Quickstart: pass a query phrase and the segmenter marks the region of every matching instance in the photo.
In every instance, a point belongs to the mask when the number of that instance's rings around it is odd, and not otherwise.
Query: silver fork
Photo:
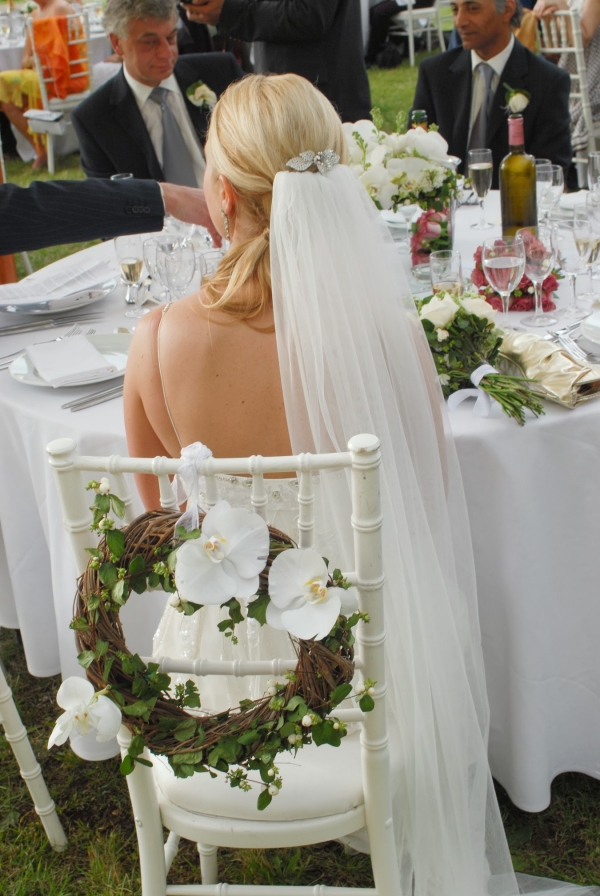
[[[82,327],[78,325],[74,325],[62,336],[54,338],[56,339],[45,340],[34,343],[36,345],[59,341],[82,334]],[[26,351],[22,348],[14,352],[1,357],[0,358],[0,370],[6,369],[9,365]],[[84,335],[87,336],[96,334],[96,328],[89,328]]]

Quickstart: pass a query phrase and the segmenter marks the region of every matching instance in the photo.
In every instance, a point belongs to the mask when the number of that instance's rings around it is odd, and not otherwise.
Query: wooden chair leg
[[[218,847],[199,843],[198,842],[197,846],[200,857],[201,875],[202,884],[206,885],[218,883]]]
[[[19,766],[21,774],[28,788],[34,803],[35,810],[40,818],[52,847],[59,852],[67,847],[67,839],[57,814],[54,802],[51,798],[42,774],[42,770],[37,761],[13,699],[2,669],[0,665],[0,722],[4,729],[6,738],[11,747]]]

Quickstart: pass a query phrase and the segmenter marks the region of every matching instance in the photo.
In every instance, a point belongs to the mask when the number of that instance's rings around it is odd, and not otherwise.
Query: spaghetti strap
[[[177,429],[168,403],[161,361],[161,329],[164,318],[172,303],[168,303],[163,307],[157,333],[157,349],[158,367],[163,397],[168,416],[172,426],[175,435],[179,444],[180,448],[182,448],[183,444]]]

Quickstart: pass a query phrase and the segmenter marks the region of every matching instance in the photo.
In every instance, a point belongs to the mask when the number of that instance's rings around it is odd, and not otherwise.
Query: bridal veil
[[[414,306],[400,259],[372,202],[349,168],[338,164],[327,174],[282,172],[275,176],[270,228],[272,285],[277,341],[285,404],[293,452],[345,450],[350,436],[371,431],[381,439],[388,703],[398,734],[390,748],[402,753],[403,774],[394,799],[395,835],[404,896],[514,896],[518,891],[487,760],[488,710],[469,526],[459,467],[431,357]],[[345,473],[321,473],[321,529],[337,534],[336,566],[352,568],[349,488]],[[563,893],[585,891],[559,884]],[[328,147],[305,147],[317,151]]]

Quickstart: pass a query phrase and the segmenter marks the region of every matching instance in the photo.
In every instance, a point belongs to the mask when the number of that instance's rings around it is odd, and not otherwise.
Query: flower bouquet
[[[474,254],[475,266],[471,274],[471,281],[478,291],[495,310],[502,311],[502,301],[500,296],[489,284],[485,276],[482,263],[482,250],[480,246]],[[534,294],[534,286],[532,281],[524,274],[521,280],[509,299],[509,311],[525,312],[533,310],[535,301]],[[542,284],[542,307],[544,312],[551,311],[556,308],[553,298],[553,293],[558,287],[559,270],[555,270],[545,278]]]
[[[536,417],[545,412],[537,395],[528,388],[529,379],[499,373],[493,366],[498,356],[504,333],[493,324],[496,312],[487,301],[474,294],[466,294],[457,299],[446,293],[416,301],[419,316],[428,340],[444,395],[448,397],[461,390],[467,390],[465,394],[484,393],[499,403],[505,413],[523,426],[525,419],[524,412],[527,407]]]
[[[378,208],[396,210],[401,206],[419,205],[425,212],[412,227],[411,247],[413,264],[425,262],[431,251],[451,247],[451,206],[458,193],[457,180],[453,160],[448,155],[448,144],[432,124],[428,132],[420,126],[400,134],[400,115],[398,121],[398,131],[389,134],[381,130],[381,116],[378,110],[373,110],[373,121],[363,121],[343,124],[349,151],[350,163]]]

